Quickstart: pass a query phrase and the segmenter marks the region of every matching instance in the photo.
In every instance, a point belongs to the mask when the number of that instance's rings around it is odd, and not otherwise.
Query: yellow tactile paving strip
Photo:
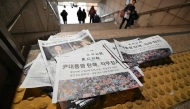
[[[167,58],[154,61],[144,64],[140,66],[143,71],[145,75],[144,77],[140,79],[144,86],[139,88],[120,92],[109,94],[99,97],[96,101],[89,105],[83,108],[88,109],[102,109],[100,108],[109,109],[166,109],[181,103],[189,99],[190,97],[190,51],[187,52],[177,53],[176,53]],[[47,96],[43,94],[40,96],[35,97],[31,97],[31,96],[24,100],[23,98],[24,94],[27,91],[24,89],[18,89],[16,93],[15,100],[14,98],[12,109],[31,109],[35,108],[50,109],[57,109],[58,106],[51,103],[51,99]]]
[[[43,93],[41,93],[41,96],[39,93],[41,89],[37,88],[39,89],[36,90],[30,89],[18,88],[15,95],[11,109],[58,109],[59,106],[57,104],[53,104],[51,103],[52,101],[50,97]],[[26,94],[26,92],[28,89],[30,93],[28,94]],[[27,98],[25,99],[24,100],[24,95]],[[36,93],[37,93],[38,96],[36,96]],[[39,91],[37,92],[35,91]]]
[[[101,99],[98,101],[84,108],[87,109],[97,109],[101,108],[108,109],[164,109],[169,108],[185,101],[189,99],[190,97],[190,51],[187,52],[179,53],[171,55],[169,58],[167,58],[160,60],[147,63],[139,67],[143,70],[145,75],[141,80],[142,81],[144,86],[140,88],[139,87],[140,93],[133,91],[135,92],[131,95],[126,94],[125,98],[121,99],[126,99],[126,102],[122,103],[119,103],[120,99],[122,98],[118,97],[114,97],[118,99],[114,99],[111,97],[109,98],[106,103],[102,100],[101,102]],[[127,94],[130,91],[126,91]],[[136,96],[132,96],[134,95],[138,95],[138,97]],[[133,97],[135,98],[130,98]]]

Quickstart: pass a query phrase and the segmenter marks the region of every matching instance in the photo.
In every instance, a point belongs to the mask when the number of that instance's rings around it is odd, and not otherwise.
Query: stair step
[[[175,54],[176,53],[190,50],[190,25],[182,25],[180,26],[157,26],[149,28],[144,27],[129,29],[121,29],[99,30],[90,30],[90,32],[93,37],[96,41],[101,40],[107,40],[111,42],[114,39],[121,41],[123,40],[127,40],[139,37],[142,38],[143,38],[155,35],[159,35],[165,39],[171,46]],[[76,31],[74,32],[62,32],[55,35],[60,36],[75,34],[80,31]]]
[[[183,25],[179,26],[155,26],[150,28],[144,27],[137,28],[125,29],[107,29],[91,30],[89,29],[90,32],[95,40],[107,39],[118,38],[136,37],[141,37],[147,35],[162,35],[167,34],[187,32],[187,33],[190,32],[190,25]],[[60,36],[75,34],[80,31],[72,31],[68,32],[61,32],[55,35]]]
[[[61,29],[61,32],[67,32],[76,31],[80,31],[84,29],[87,29],[91,31],[92,30],[100,30],[104,29],[105,30],[110,29],[108,30],[113,29],[117,29],[120,27],[116,24],[113,23],[115,22],[108,22],[106,23],[92,23],[78,24],[62,24],[60,25]]]

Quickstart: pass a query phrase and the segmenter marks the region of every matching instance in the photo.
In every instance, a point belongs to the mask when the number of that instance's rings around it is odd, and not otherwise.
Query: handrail
[[[10,31],[20,17],[21,14],[26,7],[29,3],[31,0],[28,0],[21,9],[15,16],[8,25],[5,26],[8,28],[9,32]]]
[[[21,14],[18,16],[17,17],[13,23],[12,23],[8,29],[9,33],[13,27],[18,20],[20,18]]]
[[[106,14],[102,16],[99,17],[101,18],[112,15],[113,14],[121,12],[118,10],[117,11]]]
[[[178,5],[170,6],[162,8],[157,9],[144,12],[138,13],[140,17],[140,15],[150,14],[162,11],[167,11],[168,13],[168,10],[182,7],[189,6],[190,6],[190,3],[188,2],[183,4]]]
[[[190,2],[189,2],[182,4],[178,5],[170,6],[158,9],[148,11],[144,12],[138,13],[139,17],[141,15],[150,14],[158,12],[167,10],[167,11],[171,9],[180,8],[181,7],[190,6]],[[102,16],[99,17],[101,18],[112,15],[113,14],[121,12],[119,10],[117,11],[106,14]]]
[[[59,18],[52,6],[50,2],[48,1],[50,0],[46,0],[52,10],[58,20]]]

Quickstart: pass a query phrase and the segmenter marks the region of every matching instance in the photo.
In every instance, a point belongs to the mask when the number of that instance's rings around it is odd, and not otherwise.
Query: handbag
[[[130,15],[130,12],[127,12],[126,10],[124,18],[129,19]]]
[[[125,14],[125,13],[124,9],[120,11],[120,17],[123,18]]]

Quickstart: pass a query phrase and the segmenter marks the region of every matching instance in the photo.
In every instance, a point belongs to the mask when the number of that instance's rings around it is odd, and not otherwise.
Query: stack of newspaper
[[[61,102],[62,109],[63,108],[82,108],[86,104],[94,100],[97,96],[115,92],[120,91],[136,88],[142,86],[142,83],[137,79],[140,77],[145,76],[141,70],[138,65],[145,62],[154,60],[166,57],[172,54],[172,50],[169,44],[162,38],[158,35],[143,39],[136,38],[136,39],[120,42],[115,39],[113,44],[105,40],[102,40],[96,43],[88,30],[84,30],[74,35],[62,36],[52,36],[46,41],[38,40],[41,52],[33,62],[24,81],[20,87],[23,88],[29,88],[49,86],[53,87],[53,92],[52,103]],[[63,106],[69,103],[69,106]],[[63,101],[68,101],[68,102],[62,102]]]

